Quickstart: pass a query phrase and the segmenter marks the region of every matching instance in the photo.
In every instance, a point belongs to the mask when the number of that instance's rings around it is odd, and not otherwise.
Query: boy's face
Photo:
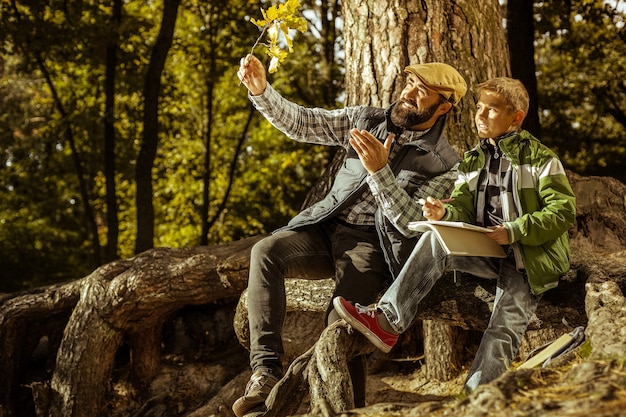
[[[519,126],[520,118],[518,112],[511,112],[507,107],[505,102],[499,94],[489,91],[482,91],[480,95],[477,105],[475,117],[475,124],[480,138],[495,138],[509,132],[517,130]]]

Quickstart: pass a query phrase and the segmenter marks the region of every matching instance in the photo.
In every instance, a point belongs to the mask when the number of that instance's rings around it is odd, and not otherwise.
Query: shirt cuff
[[[273,107],[271,105],[274,96],[278,94],[268,82],[264,91],[264,92],[258,95],[253,95],[248,91],[248,97],[250,101],[257,110],[261,111],[264,109]]]
[[[369,175],[366,179],[370,187],[371,191],[374,196],[377,196],[382,194],[384,190],[388,190],[395,182],[395,177],[389,165],[386,165],[378,171],[373,174]]]

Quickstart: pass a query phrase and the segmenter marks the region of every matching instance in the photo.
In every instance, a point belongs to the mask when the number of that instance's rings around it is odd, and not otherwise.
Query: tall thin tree
[[[37,32],[34,30],[26,31],[26,43],[23,50],[25,56],[31,54],[37,66],[41,72],[51,93],[55,106],[61,117],[63,125],[63,135],[71,151],[71,156],[83,205],[86,222],[90,231],[91,242],[93,249],[93,257],[96,265],[101,265],[101,248],[99,243],[98,230],[94,212],[91,205],[89,189],[81,156],[75,139],[70,120],[70,115],[66,109],[66,104],[57,89],[53,79],[53,76],[46,65],[43,53],[32,38],[32,34]],[[11,1],[11,8],[14,14],[13,18],[23,25],[28,25],[28,20],[23,17],[18,6],[16,0]]]
[[[164,2],[164,6],[160,30],[153,48],[144,84],[143,137],[136,165],[136,196],[137,230],[135,246],[135,253],[142,252],[153,247],[154,243],[154,225],[155,217],[153,199],[152,169],[154,165],[158,144],[159,125],[158,120],[158,108],[161,85],[161,75],[163,71],[168,53],[173,41],[173,36],[177,15],[181,0],[169,0]]]
[[[104,169],[106,184],[107,228],[107,240],[105,252],[105,262],[111,261],[117,258],[117,249],[119,233],[118,207],[116,193],[116,184],[115,175],[116,171],[115,156],[115,148],[116,138],[114,120],[115,122],[115,78],[117,62],[118,38],[118,29],[121,23],[122,15],[122,0],[113,0],[113,5],[110,29],[112,33],[108,40],[106,52],[105,85],[104,84],[105,100],[104,141]]]

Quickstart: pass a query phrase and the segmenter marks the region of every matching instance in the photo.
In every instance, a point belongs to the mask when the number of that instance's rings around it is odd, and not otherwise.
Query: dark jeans
[[[319,279],[334,277],[336,286],[333,296],[341,295],[347,299],[366,305],[373,303],[390,279],[390,273],[380,246],[378,237],[373,227],[352,227],[334,220],[290,231],[281,231],[262,240],[253,247],[251,255],[248,289],[248,304],[250,328],[250,360],[253,371],[263,370],[278,374],[282,373],[283,346],[282,339],[282,328],[286,312],[286,306],[284,278]],[[332,311],[332,300],[330,299],[326,317],[337,317]]]

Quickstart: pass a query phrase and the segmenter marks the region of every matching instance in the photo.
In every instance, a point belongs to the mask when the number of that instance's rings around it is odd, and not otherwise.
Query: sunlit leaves
[[[263,19],[259,20],[251,18],[251,22],[263,31],[252,48],[252,52],[261,39],[266,32],[268,40],[267,44],[263,44],[266,48],[266,52],[271,58],[269,69],[270,74],[276,72],[281,63],[283,63],[290,52],[293,52],[293,41],[290,34],[291,29],[303,32],[307,31],[307,21],[302,17],[296,15],[301,7],[299,0],[287,0],[284,4],[280,4],[269,7],[267,10],[261,9]],[[286,45],[287,51],[280,46],[281,33]]]
[[[135,176],[135,163],[143,128],[143,88],[150,51],[157,35],[163,2],[124,1],[124,18],[120,26],[112,27],[110,9],[97,2],[80,3],[82,9],[61,10],[62,2],[38,2],[34,0],[16,0],[20,11],[32,11],[19,27],[12,24],[10,3],[2,3],[1,39],[8,40],[0,50],[0,194],[0,277],[5,290],[83,276],[95,267],[91,255],[93,250],[84,214],[87,203],[93,210],[101,247],[107,243],[108,213],[103,165],[104,117],[112,116],[115,130],[115,180],[119,224],[117,255],[126,258],[134,255],[137,216]],[[206,208],[212,223],[207,235],[211,245],[271,231],[284,224],[297,212],[306,194],[327,164],[328,150],[290,141],[255,113],[249,131],[243,133],[250,110],[246,89],[237,87],[236,69],[241,57],[250,51],[250,39],[260,34],[256,26],[240,22],[258,10],[256,1],[211,2],[191,0],[178,16],[175,35],[161,79],[162,88],[159,100],[159,143],[153,173],[156,246],[187,247],[199,244],[202,231],[201,216]],[[324,106],[326,78],[305,58],[320,40],[307,32],[295,43],[283,34],[307,28],[297,15],[299,3],[291,1],[263,15],[268,20],[267,45],[272,52],[287,60],[272,80],[286,98],[308,105]],[[106,48],[112,38],[118,39],[114,114],[105,115],[103,88]],[[75,140],[89,190],[89,202],[81,200],[72,151],[65,138],[65,128],[70,128]],[[65,118],[56,109],[54,99],[32,56],[40,51],[66,112]],[[203,208],[204,176],[208,178],[208,207]],[[243,152],[235,146],[244,137]],[[205,151],[210,161],[205,172]],[[236,175],[229,175],[234,160]],[[213,86],[210,101],[207,88]],[[336,95],[330,94],[332,106]]]

